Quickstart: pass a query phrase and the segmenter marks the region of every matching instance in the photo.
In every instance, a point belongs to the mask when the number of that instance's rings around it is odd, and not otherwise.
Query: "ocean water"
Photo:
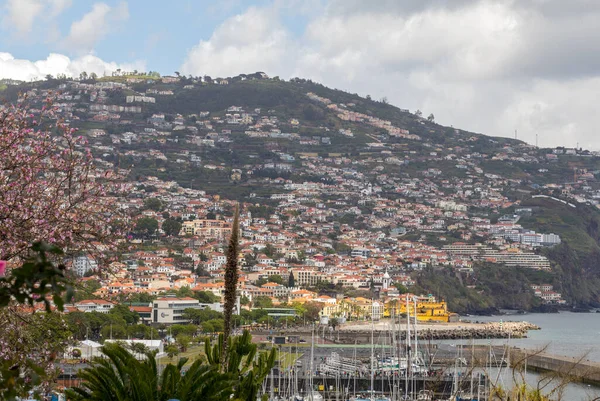
[[[509,345],[518,347],[537,350],[544,348],[547,353],[587,359],[591,361],[600,362],[600,313],[580,313],[562,312],[553,314],[536,314],[489,316],[468,316],[462,317],[463,320],[478,321],[527,321],[540,326],[542,330],[529,331],[527,339],[511,339]],[[491,340],[493,345],[500,345],[508,343],[506,339]],[[483,340],[478,343],[490,343]]]
[[[600,313],[580,313],[563,312],[555,314],[534,314],[491,316],[463,316],[462,320],[477,321],[527,321],[540,326],[542,330],[530,331],[525,339],[506,339],[476,340],[475,344],[509,345],[527,349],[536,350],[544,349],[548,353],[585,359],[596,362],[600,362]],[[564,393],[560,396],[555,396],[554,399],[568,401],[587,401],[600,397],[600,388],[576,383],[571,383],[564,388]],[[512,381],[510,370],[504,369],[501,373],[499,381],[507,388]],[[532,386],[536,386],[542,377],[534,373],[528,373],[525,380]],[[471,344],[470,340],[442,341],[446,343],[463,344],[467,346]],[[548,383],[546,389],[551,389],[555,383]]]

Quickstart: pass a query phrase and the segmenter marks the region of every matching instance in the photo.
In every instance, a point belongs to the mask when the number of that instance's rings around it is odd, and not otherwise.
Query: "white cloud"
[[[252,8],[220,25],[208,40],[203,40],[188,53],[181,68],[185,73],[225,76],[248,72],[262,71],[285,78],[296,76],[310,78],[329,86],[379,98],[385,96],[393,103],[401,107],[435,114],[436,120],[444,124],[491,135],[512,137],[516,128],[520,138],[534,144],[537,133],[541,145],[580,145],[600,150],[600,137],[596,138],[594,118],[597,94],[600,90],[600,41],[592,40],[600,36],[600,2],[577,0],[568,3],[558,0],[454,0],[450,2],[419,0],[366,2],[357,0],[332,0],[322,12],[309,14],[309,21],[303,33],[297,38],[280,23],[293,0],[275,0],[271,8]]]
[[[205,74],[223,77],[252,72],[261,71],[271,74],[282,69],[286,61],[287,50],[290,45],[288,33],[279,22],[277,13],[272,9],[251,7],[244,13],[228,19],[216,29],[209,40],[201,42],[189,51],[181,68],[182,73],[196,75]]]
[[[88,74],[94,72],[99,76],[108,75],[112,72],[120,69],[124,71],[145,70],[145,63],[141,61],[137,61],[132,63],[123,63],[107,62],[93,55],[87,55],[73,59],[61,54],[52,53],[44,60],[33,61],[21,59],[16,59],[9,53],[0,52],[0,78],[8,78],[26,81],[34,79],[42,79],[49,74],[55,76],[59,74],[75,77],[85,70]]]
[[[51,15],[55,16],[60,14],[65,10],[72,6],[72,0],[48,0],[50,7],[50,11]]]
[[[13,30],[20,36],[24,36],[31,32],[33,23],[43,10],[44,8],[44,0],[7,0],[5,7],[6,9],[6,13],[2,20],[3,26],[7,29],[12,31]]]
[[[9,31],[13,31],[21,38],[27,37],[32,31],[34,27],[34,21],[38,26],[43,25],[47,28],[46,23],[50,22],[64,11],[72,5],[72,0],[7,0],[4,7],[6,12],[1,22],[4,28]]]
[[[86,14],[79,20],[72,23],[68,36],[64,40],[65,47],[72,51],[83,53],[92,51],[97,42],[106,36],[114,26],[120,22],[125,21],[129,18],[128,6],[126,2],[122,2],[116,7],[111,7],[105,3],[100,2],[94,4],[91,11]]]

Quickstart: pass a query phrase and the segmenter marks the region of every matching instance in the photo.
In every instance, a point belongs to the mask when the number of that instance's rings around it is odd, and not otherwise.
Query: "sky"
[[[170,0],[0,0],[0,77],[28,80],[61,73],[78,76],[82,71],[110,74],[114,70],[159,71],[162,75],[185,74],[224,77],[259,71],[285,79],[294,77],[309,78],[327,86],[378,99],[385,97],[395,106],[434,115],[438,123],[489,135],[515,137],[535,145],[537,136],[539,146],[566,146],[600,150],[600,135],[596,135],[596,114],[600,109],[600,0],[252,0]]]

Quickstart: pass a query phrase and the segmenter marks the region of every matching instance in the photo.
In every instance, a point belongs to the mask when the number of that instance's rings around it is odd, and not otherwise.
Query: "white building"
[[[133,339],[121,339],[115,340],[107,339],[104,343],[118,342],[124,344],[126,348],[130,348],[132,344],[143,344],[148,351],[158,351],[157,357],[161,357],[164,353],[164,345],[162,340],[155,340]],[[132,351],[129,351],[138,359],[146,359],[145,355],[136,353]]]
[[[97,270],[98,266],[97,262],[90,256],[78,256],[72,260],[72,269],[78,276],[83,277],[87,272]]]
[[[200,309],[201,307],[199,300],[189,297],[180,298],[172,297],[164,297],[154,300],[152,312],[152,323],[159,323],[169,324],[180,323],[187,323],[188,321],[183,316],[184,311],[189,308]]]
[[[84,312],[92,312],[107,313],[114,307],[114,303],[105,300],[99,299],[93,300],[83,300],[75,303],[74,305],[79,311]]]

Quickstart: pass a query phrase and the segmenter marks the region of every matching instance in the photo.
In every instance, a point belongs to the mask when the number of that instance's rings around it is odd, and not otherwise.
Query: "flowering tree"
[[[86,250],[98,255],[116,246],[118,235],[115,223],[123,219],[109,194],[121,192],[112,171],[103,172],[95,167],[93,157],[83,137],[75,135],[75,131],[59,118],[49,98],[44,105],[35,109],[20,105],[0,106],[0,259],[18,267],[5,272],[6,263],[0,264],[0,399],[9,399],[50,379],[55,371],[53,363],[65,346],[71,334],[60,315],[30,312],[41,302],[48,313],[53,306],[62,311],[63,303],[73,296],[62,264],[57,267],[51,261],[62,261],[65,256],[60,248],[71,254]]]
[[[58,356],[65,348],[73,334],[61,315],[54,313],[30,313],[43,307],[42,311],[51,312],[53,305],[62,312],[64,303],[72,298],[73,292],[65,275],[65,265],[55,266],[48,257],[59,256],[63,253],[54,246],[41,243],[36,243],[21,267],[6,272],[4,264],[0,264],[0,399],[14,400],[17,395],[23,395],[31,388],[44,389],[58,372],[54,364]]]
[[[89,247],[96,242],[105,246],[113,243],[110,239],[118,212],[107,193],[115,187],[112,172],[102,172],[95,167],[84,137],[75,135],[75,130],[58,118],[56,109],[49,98],[44,106],[32,113],[32,109],[22,105],[0,107],[0,259],[7,260],[20,256],[36,241],[45,241],[56,245],[68,252],[78,251]]]

